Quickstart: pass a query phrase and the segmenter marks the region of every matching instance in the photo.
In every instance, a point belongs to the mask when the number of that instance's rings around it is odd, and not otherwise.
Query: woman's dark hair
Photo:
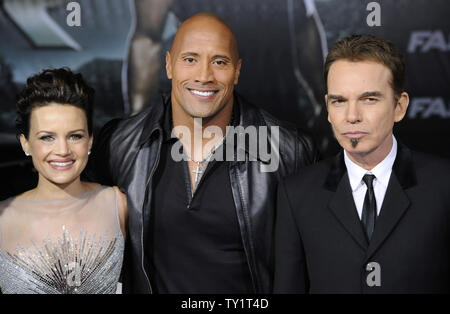
[[[18,135],[23,134],[28,139],[30,126],[30,116],[33,109],[37,107],[45,106],[51,103],[55,103],[63,105],[72,105],[81,108],[86,114],[89,135],[92,135],[93,130],[92,121],[92,110],[94,91],[91,87],[86,84],[81,74],[75,74],[68,68],[61,68],[57,69],[46,69],[39,73],[28,78],[26,85],[22,91],[18,94],[16,103],[18,116],[16,122],[16,130]]]

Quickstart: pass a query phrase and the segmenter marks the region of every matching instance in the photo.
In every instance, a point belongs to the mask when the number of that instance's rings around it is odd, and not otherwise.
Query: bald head
[[[172,90],[171,95],[173,119],[180,121],[191,121],[193,117],[204,118],[219,125],[228,123],[232,111],[234,86],[238,83],[241,66],[235,37],[229,26],[222,20],[213,14],[201,13],[190,18],[181,25],[175,37],[171,50],[166,53],[166,70],[167,76],[172,82]]]
[[[184,21],[180,26],[175,36],[170,52],[172,54],[176,51],[178,51],[183,42],[192,35],[199,34],[213,33],[220,38],[224,45],[228,46],[230,52],[234,63],[236,63],[239,59],[238,47],[236,39],[230,27],[226,22],[216,15],[211,13],[199,13]]]

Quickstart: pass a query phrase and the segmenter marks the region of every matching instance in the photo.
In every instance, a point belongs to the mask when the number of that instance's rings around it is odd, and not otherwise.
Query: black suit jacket
[[[411,151],[399,143],[397,155],[381,210],[370,243],[366,239],[354,202],[342,152],[332,159],[305,168],[297,175],[287,179],[279,185],[276,230],[276,252],[275,293],[450,293],[450,161]],[[369,262],[377,262],[380,266],[380,286],[369,287],[366,280],[372,269],[366,270]]]

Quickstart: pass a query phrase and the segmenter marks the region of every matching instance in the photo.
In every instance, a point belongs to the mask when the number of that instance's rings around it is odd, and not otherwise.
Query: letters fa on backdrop
[[[75,26],[81,26],[81,7],[79,3],[74,1],[73,2],[69,2],[67,5],[66,10],[71,12],[67,15],[66,21],[67,25],[72,27]]]

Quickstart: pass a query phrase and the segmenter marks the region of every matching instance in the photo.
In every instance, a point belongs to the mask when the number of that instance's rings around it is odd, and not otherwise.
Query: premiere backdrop
[[[395,129],[396,137],[412,148],[450,158],[450,4],[448,0],[385,0],[381,1],[349,0],[119,0],[0,0],[0,200],[19,193],[37,184],[30,160],[22,153],[15,134],[15,95],[23,86],[27,78],[43,69],[66,66],[83,75],[96,91],[94,122],[97,130],[111,118],[125,116],[137,112],[157,98],[160,93],[170,91],[170,82],[166,79],[164,69],[164,53],[169,47],[179,24],[188,17],[199,12],[213,12],[229,23],[236,35],[243,64],[237,90],[246,98],[279,118],[291,121],[312,134],[325,157],[334,154],[338,148],[326,119],[322,65],[329,47],[340,38],[353,34],[362,33],[378,35],[390,39],[399,47],[405,56],[407,71],[407,90],[411,98],[407,116]],[[139,96],[142,85],[151,87]],[[80,13],[80,26],[77,25],[76,11]],[[380,20],[375,14],[378,7]]]

